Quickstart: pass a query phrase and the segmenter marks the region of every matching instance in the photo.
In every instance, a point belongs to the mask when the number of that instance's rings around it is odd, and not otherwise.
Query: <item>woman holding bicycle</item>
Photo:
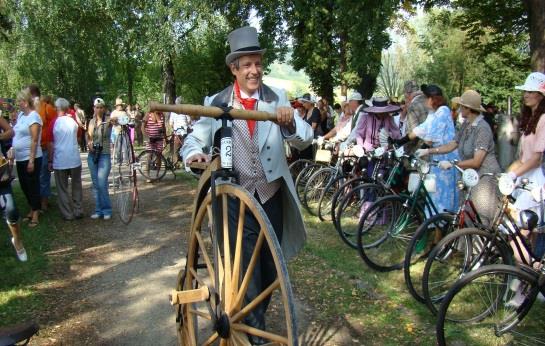
[[[415,153],[417,157],[441,155],[452,152],[457,149],[461,160],[457,165],[463,169],[471,168],[477,170],[481,177],[477,186],[472,189],[471,198],[475,203],[476,208],[483,222],[490,223],[493,219],[498,208],[499,199],[493,199],[497,194],[497,184],[494,177],[481,175],[485,173],[500,173],[500,167],[495,154],[495,145],[492,130],[481,113],[485,111],[481,104],[481,95],[476,91],[468,90],[459,97],[453,98],[453,103],[459,104],[461,108],[461,114],[465,121],[452,141],[446,144],[430,149],[418,149]],[[452,169],[452,163],[448,161],[441,161],[438,166],[444,170]]]
[[[108,190],[108,180],[111,168],[110,150],[112,126],[109,119],[105,114],[105,104],[102,98],[97,98],[94,102],[94,115],[92,120],[90,121],[87,133],[87,140],[89,152],[88,159],[88,165],[92,181],[92,187],[95,200],[95,211],[91,216],[92,219],[96,219],[103,218],[107,220],[111,219],[112,212],[112,208]]]
[[[533,72],[527,78],[525,84],[514,88],[524,91],[520,125],[519,129],[521,133],[519,159],[512,163],[508,170],[508,175],[514,180],[519,180],[522,178],[528,178],[531,183],[535,184],[543,189],[545,182],[545,175],[541,168],[542,158],[545,151],[545,74],[537,72]],[[533,209],[539,212],[539,204],[533,196],[529,192],[523,191],[518,196],[514,206],[517,211],[528,209]],[[534,251],[537,256],[541,256],[545,250],[543,244],[539,244]],[[535,232],[531,240],[534,245],[538,245]],[[528,230],[522,233],[528,236]],[[539,193],[534,197],[540,198]]]
[[[442,154],[437,154],[435,149],[451,142],[455,139],[455,129],[451,117],[450,109],[446,105],[442,90],[437,85],[428,85],[421,88],[427,99],[427,106],[431,111],[424,122],[416,127],[404,137],[398,140],[393,139],[393,142],[399,145],[403,145],[417,138],[422,139],[427,145],[431,147],[430,152],[436,154],[435,158],[441,161],[449,161],[458,159],[457,151],[446,152]],[[438,167],[432,167],[430,172],[436,176],[436,191],[430,195],[439,212],[446,210],[454,210],[458,204],[458,191],[456,188],[456,170],[443,170]]]

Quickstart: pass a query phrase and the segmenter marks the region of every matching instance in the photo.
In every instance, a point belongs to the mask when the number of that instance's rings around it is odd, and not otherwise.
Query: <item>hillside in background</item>
[[[281,63],[275,62],[269,66],[270,72],[264,76],[264,82],[268,85],[285,89],[287,91],[290,98],[300,96],[304,93],[309,91],[310,82],[304,71],[295,71],[287,62]]]

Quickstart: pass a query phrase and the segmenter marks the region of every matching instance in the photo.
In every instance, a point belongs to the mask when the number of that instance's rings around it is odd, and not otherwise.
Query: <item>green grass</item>
[[[322,325],[332,325],[342,317],[353,331],[351,337],[359,339],[360,344],[369,345],[435,345],[435,318],[427,308],[413,299],[407,290],[402,270],[385,273],[377,272],[366,266],[356,251],[345,245],[330,222],[321,222],[318,218],[303,212],[308,231],[307,242],[302,252],[289,264],[290,276],[295,288],[295,295],[313,308]],[[484,332],[477,329],[467,329],[462,325],[456,325],[457,328],[447,328],[447,336],[450,343],[458,345],[485,345],[496,344],[498,340],[483,339]],[[541,329],[537,334],[541,340],[543,332],[544,303],[536,302],[532,310],[524,322],[524,329],[529,331]],[[489,335],[491,330],[485,330]]]
[[[315,311],[319,311],[319,319],[325,323],[333,321],[344,315],[346,320],[361,336],[360,341],[364,344],[374,344],[368,340],[379,340],[382,345],[405,345],[414,344],[431,345],[435,344],[434,319],[426,307],[416,302],[406,290],[402,271],[383,273],[376,272],[366,266],[355,251],[344,244],[330,222],[321,222],[318,218],[304,214],[308,233],[306,246],[298,257],[290,263],[290,274],[296,286],[296,295],[311,305]]]
[[[56,225],[60,219],[60,215],[56,208],[51,208],[48,212],[41,215],[39,225],[34,228],[28,228],[26,223],[21,223],[22,238],[28,255],[28,262],[18,262],[15,251],[11,243],[11,235],[6,224],[2,220],[3,229],[0,239],[0,272],[2,276],[0,283],[0,326],[19,322],[33,318],[33,312],[43,310],[44,300],[40,292],[40,287],[47,283],[47,272],[49,264],[46,252],[50,249],[50,245],[55,239]],[[13,189],[16,202],[21,217],[28,213],[29,208],[18,183],[13,183]]]

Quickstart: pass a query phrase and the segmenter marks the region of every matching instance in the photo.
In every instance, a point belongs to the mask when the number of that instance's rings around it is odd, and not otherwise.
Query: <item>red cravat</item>
[[[235,96],[238,102],[242,105],[245,110],[254,110],[257,100],[253,98],[243,98],[241,97],[240,88],[237,81],[235,80],[234,88]],[[255,120],[247,120],[247,124],[249,131],[250,137],[253,137],[253,135],[255,128]]]

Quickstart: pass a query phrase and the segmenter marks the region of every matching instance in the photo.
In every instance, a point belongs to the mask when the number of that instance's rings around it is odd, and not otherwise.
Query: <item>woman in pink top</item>
[[[545,183],[545,176],[541,168],[542,158],[545,151],[545,74],[537,72],[533,72],[527,78],[524,85],[515,88],[524,91],[522,111],[519,129],[522,135],[521,139],[519,157],[508,169],[509,176],[514,179],[528,178],[533,183],[542,187]],[[534,209],[539,216],[539,205],[529,192],[523,191],[518,196],[514,206],[517,210]],[[543,248],[537,249],[543,245],[534,247],[537,256],[543,252]],[[535,233],[531,242],[536,245]],[[523,232],[526,236],[528,232]],[[519,254],[515,251],[516,256]]]

